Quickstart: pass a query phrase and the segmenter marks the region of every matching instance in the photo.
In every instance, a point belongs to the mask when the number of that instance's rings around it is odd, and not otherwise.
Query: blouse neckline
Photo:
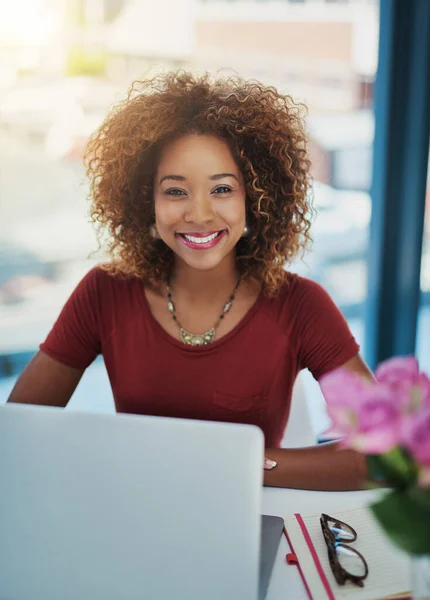
[[[250,321],[261,305],[264,298],[262,289],[254,303],[236,325],[227,333],[212,343],[207,345],[197,346],[188,345],[175,338],[166,331],[153,315],[146,293],[144,286],[142,284],[142,293],[144,306],[149,318],[152,328],[170,344],[186,352],[197,353],[203,353],[211,351],[227,343],[239,334]]]

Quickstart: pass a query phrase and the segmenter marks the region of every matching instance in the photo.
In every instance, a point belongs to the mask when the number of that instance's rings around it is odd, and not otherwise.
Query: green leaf
[[[415,464],[405,453],[402,448],[396,447],[391,451],[381,455],[370,455],[366,457],[369,473],[372,479],[378,482],[383,482],[397,488],[404,488],[413,484],[416,480],[418,471]]]
[[[430,488],[411,487],[408,491],[408,494],[412,501],[421,506],[425,509],[429,511],[430,515]],[[430,529],[429,531],[429,538],[430,536]]]
[[[411,488],[406,490],[390,492],[380,501],[370,506],[372,511],[382,527],[393,543],[410,554],[420,555],[425,554],[430,554],[430,490]]]
[[[390,469],[388,469],[380,459],[381,457],[377,455],[367,455],[366,459],[368,470],[368,476],[371,482],[375,482],[378,484],[388,484],[391,486],[402,487],[404,484],[401,478],[394,472]]]

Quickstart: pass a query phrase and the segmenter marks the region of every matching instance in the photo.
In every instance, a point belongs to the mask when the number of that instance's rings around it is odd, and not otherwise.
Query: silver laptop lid
[[[167,600],[171,598],[189,600],[230,598],[251,600],[257,598],[264,443],[261,431],[251,426],[125,415],[104,415],[70,412],[55,408],[8,405],[0,407],[0,598],[10,600],[102,600],[136,599]]]

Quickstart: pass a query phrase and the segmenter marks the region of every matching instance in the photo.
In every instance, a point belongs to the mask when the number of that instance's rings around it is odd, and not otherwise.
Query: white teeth
[[[183,234],[183,235],[187,240],[192,242],[193,243],[202,244],[207,243],[213,240],[218,236],[219,232],[215,233],[205,237],[201,237],[197,238],[189,235]]]

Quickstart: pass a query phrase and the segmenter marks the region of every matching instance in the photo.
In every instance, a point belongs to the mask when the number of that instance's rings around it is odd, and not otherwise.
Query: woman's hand
[[[277,466],[277,462],[273,460],[269,459],[265,457],[264,462],[264,470],[271,470]]]

